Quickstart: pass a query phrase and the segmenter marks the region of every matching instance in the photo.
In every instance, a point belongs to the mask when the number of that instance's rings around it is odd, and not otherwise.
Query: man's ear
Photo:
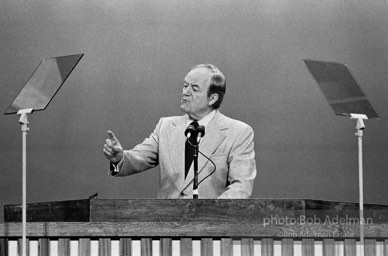
[[[215,104],[218,100],[219,99],[219,95],[215,93],[216,94],[212,94],[210,97],[209,103],[207,103],[211,106]]]

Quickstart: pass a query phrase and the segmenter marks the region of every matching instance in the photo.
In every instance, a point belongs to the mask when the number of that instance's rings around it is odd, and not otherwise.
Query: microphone
[[[201,126],[198,126],[197,131],[197,143],[199,144],[201,139],[205,134],[205,127],[203,125],[199,125]]]
[[[198,123],[196,122],[194,122],[190,124],[186,129],[184,133],[188,140],[193,134],[195,134],[197,131]]]

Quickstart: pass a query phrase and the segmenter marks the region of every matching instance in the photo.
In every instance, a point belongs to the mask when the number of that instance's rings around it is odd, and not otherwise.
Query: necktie
[[[189,139],[190,140],[186,140],[185,149],[185,178],[186,178],[189,171],[191,165],[193,161],[194,148],[193,146],[195,142],[196,136],[192,135],[191,136]],[[199,126],[198,122],[196,121],[193,122],[189,124],[192,125],[196,128]]]

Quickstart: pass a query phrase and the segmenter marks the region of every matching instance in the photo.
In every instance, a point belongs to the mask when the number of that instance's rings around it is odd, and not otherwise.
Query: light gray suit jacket
[[[218,112],[208,124],[203,138],[199,146],[199,151],[211,159],[216,165],[216,171],[204,180],[214,169],[214,165],[199,153],[198,159],[199,183],[199,198],[249,198],[252,192],[254,180],[256,176],[256,167],[253,137],[254,133],[251,127],[240,121],[229,118]],[[160,165],[160,174],[158,194],[158,198],[192,198],[193,164],[185,179],[185,139],[184,132],[187,127],[188,115],[165,118],[161,118],[152,134],[140,144],[130,150],[125,150],[123,159],[117,165],[117,173],[113,173],[114,169],[111,165],[111,174],[115,176],[122,176],[131,175]]]

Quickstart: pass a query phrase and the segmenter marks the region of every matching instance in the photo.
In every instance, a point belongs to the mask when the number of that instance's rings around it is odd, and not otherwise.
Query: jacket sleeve
[[[220,199],[229,199],[248,198],[251,196],[256,175],[257,172],[256,167],[254,145],[254,133],[252,128],[247,125],[238,134],[230,155],[229,161],[228,182],[227,186],[226,191],[219,196]]]
[[[159,132],[164,118],[161,118],[156,126],[155,130],[151,134],[148,138],[147,138],[141,143],[137,145],[131,150],[124,150],[123,159],[115,166],[112,164],[110,164],[110,174],[113,176],[125,176],[135,174],[149,169],[158,166],[159,137]]]

